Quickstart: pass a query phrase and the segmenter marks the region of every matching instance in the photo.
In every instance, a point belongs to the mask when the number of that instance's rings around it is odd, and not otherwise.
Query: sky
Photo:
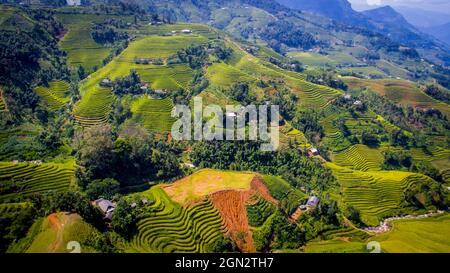
[[[402,6],[410,7],[439,12],[446,13],[450,14],[450,0],[348,0],[351,2],[355,9],[359,10],[363,9],[374,8],[381,5]]]

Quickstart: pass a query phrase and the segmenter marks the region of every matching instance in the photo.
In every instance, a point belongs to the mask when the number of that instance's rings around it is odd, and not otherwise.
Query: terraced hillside
[[[380,95],[385,96],[389,99],[397,103],[405,105],[410,105],[422,108],[433,108],[438,109],[448,117],[450,116],[450,106],[429,96],[422,91],[415,83],[403,80],[382,79],[380,80],[368,80],[351,77],[344,77],[343,79],[350,89],[357,90],[363,88],[368,88],[374,92],[378,93]]]
[[[6,104],[3,97],[3,91],[0,86],[0,112],[2,112],[6,110]]]
[[[432,180],[429,177],[419,174],[397,171],[372,171],[364,172],[338,166],[331,163],[326,164],[332,169],[334,174],[341,185],[341,191],[343,195],[343,202],[348,205],[351,205],[360,210],[363,221],[369,225],[377,225],[381,218],[401,212],[404,191],[412,184],[426,180]]]
[[[185,64],[169,65],[135,64],[135,58],[159,58],[166,59],[178,51],[192,44],[202,43],[208,40],[204,37],[192,34],[193,35],[173,36],[149,36],[141,37],[132,42],[121,54],[108,64],[92,74],[82,84],[80,90],[82,96],[81,100],[74,109],[74,115],[76,119],[81,125],[86,126],[102,123],[106,121],[108,114],[111,110],[111,105],[114,99],[111,89],[99,86],[99,83],[106,78],[112,80],[129,75],[131,69],[136,70],[140,77],[141,81],[149,83],[150,87],[155,89],[160,88],[172,91],[187,87],[190,80],[192,71]]]
[[[255,195],[257,196],[253,196],[254,200],[248,202],[247,206],[246,204],[248,218],[250,226],[255,227],[261,226],[275,211],[276,207],[265,199],[258,195]]]
[[[190,23],[177,22],[176,24],[151,25],[145,25],[140,27],[137,34],[144,35],[163,35],[172,31],[179,32],[185,29],[190,29],[193,34],[205,37],[209,39],[215,39],[218,35],[218,31],[204,24]]]
[[[40,96],[44,103],[48,108],[49,110],[53,111],[58,109],[64,106],[70,99],[67,95],[69,88],[69,84],[64,81],[51,81],[48,87],[40,86],[35,88],[34,91]]]
[[[13,213],[22,210],[30,205],[30,204],[25,202],[21,202],[19,203],[4,203],[0,204],[0,215],[5,215],[9,213]]]
[[[437,146],[427,147],[427,150],[422,149],[418,148],[411,148],[408,152],[414,160],[427,162],[434,166],[438,170],[442,172],[450,168],[450,150]],[[380,146],[380,150],[385,151],[399,152],[403,150],[399,147],[395,147],[384,145]]]
[[[112,49],[97,43],[93,39],[90,34],[91,24],[94,23],[100,23],[110,18],[118,18],[131,21],[133,17],[120,16],[122,17],[90,14],[69,14],[61,13],[56,16],[68,31],[65,34],[60,43],[61,49],[67,53],[68,65],[74,69],[81,65],[88,71],[92,71],[95,66],[99,68],[102,64],[102,62],[108,55]]]
[[[270,203],[266,206],[278,204],[277,200],[273,198],[262,177],[255,173],[250,172],[225,171],[209,169],[203,169],[189,176],[163,187],[165,191],[172,199],[185,207],[187,207],[200,201],[206,196],[211,200],[213,205],[217,208],[223,220],[226,227],[226,234],[231,237],[241,251],[246,252],[254,252],[255,248],[247,214],[247,205],[253,205],[258,202],[255,198],[262,198]],[[265,219],[269,215],[265,215],[257,218]]]
[[[160,99],[152,99],[145,95],[143,95],[132,104],[131,109],[133,116],[131,120],[142,125],[146,129],[151,132],[155,132],[159,133],[166,132],[170,132],[173,123],[175,119],[171,117],[171,113],[173,106],[172,102],[170,98]]]
[[[74,178],[74,167],[73,163],[60,164],[52,163],[44,163],[40,164],[32,163],[22,163],[0,162],[0,179],[2,187],[2,192],[0,196],[0,200],[4,201],[13,200],[21,196],[31,194],[31,193],[52,191],[57,190],[64,190],[68,189]]]
[[[126,252],[209,252],[212,244],[226,232],[224,225],[218,211],[207,198],[187,208],[185,208],[171,200],[164,191],[159,187],[154,187],[145,193],[155,202],[146,208],[146,213],[138,223],[137,226],[138,232],[127,247]]]
[[[254,56],[248,53],[239,45],[229,40],[227,45],[234,50],[231,59],[224,63],[216,63],[208,67],[207,72],[207,76],[210,81],[210,86],[200,95],[203,97],[208,97],[204,92],[211,94],[215,89],[219,88],[228,87],[237,82],[247,82],[252,86],[252,90],[258,90],[256,83],[261,79],[267,80],[272,79],[276,81],[282,81],[286,87],[290,88],[297,96],[301,98],[299,102],[302,107],[309,108],[324,108],[331,100],[339,95],[340,91],[328,87],[315,84],[305,81],[305,76],[300,73],[284,70],[262,59],[261,56]],[[260,92],[267,92],[270,90],[260,90]]]
[[[95,87],[84,95],[83,94],[82,100],[77,103],[74,109],[73,114],[77,122],[83,126],[90,126],[99,124],[107,122],[108,115],[111,110],[111,105],[114,101],[114,97],[110,89],[101,87],[96,85]]]
[[[0,143],[1,147],[0,152],[0,161],[7,161],[15,159],[19,157],[25,157],[36,158],[32,156],[34,156],[37,149],[36,147],[35,138],[39,132],[39,128],[33,125],[28,123],[24,123],[23,125],[7,129],[0,131]]]
[[[308,141],[303,133],[289,125],[287,125],[279,129],[281,133],[280,136],[280,143],[282,147],[289,147],[290,143],[295,145],[299,148],[303,150],[303,149],[307,149],[311,147],[311,145]]]
[[[321,237],[324,240],[317,240],[309,242],[307,244],[304,248],[304,252],[311,253],[367,253],[370,251],[366,249],[366,242],[370,240],[370,235],[364,231],[349,227],[345,228],[336,230],[331,230],[323,233]]]
[[[333,162],[337,165],[363,171],[373,171],[380,170],[380,166],[383,162],[383,156],[378,149],[369,148],[367,145],[357,144],[342,152],[333,155]]]

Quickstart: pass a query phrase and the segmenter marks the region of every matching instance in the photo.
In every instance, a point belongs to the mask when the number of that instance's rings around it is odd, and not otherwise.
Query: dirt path
[[[48,247],[49,252],[51,253],[55,252],[60,248],[63,238],[62,230],[63,224],[60,220],[58,216],[59,215],[55,213],[48,215],[48,220],[53,230],[55,230],[56,236],[55,241],[51,243]]]
[[[56,237],[54,241],[48,247],[48,252],[51,253],[61,251],[64,240],[63,236],[64,232],[64,227],[68,224],[70,224],[73,219],[73,214],[68,215],[61,213],[53,213],[48,216],[48,220],[51,227],[55,232],[56,233]]]

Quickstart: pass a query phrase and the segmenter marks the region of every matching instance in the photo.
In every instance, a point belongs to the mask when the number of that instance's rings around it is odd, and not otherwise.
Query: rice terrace
[[[302,253],[370,253],[375,243],[381,253],[450,253],[450,43],[407,21],[396,7],[373,6],[363,11],[355,11],[348,0],[312,1],[271,0],[192,1],[188,0],[110,1],[7,1],[0,5],[0,253],[193,253],[266,253],[296,253],[291,262],[301,263]],[[207,130],[224,132],[228,137],[209,140],[194,138],[179,139],[173,129],[180,120],[189,120],[188,134],[207,135]],[[253,140],[250,136],[254,128],[259,138],[265,130],[278,133],[276,149],[269,151],[261,149],[264,139]],[[248,108],[268,108],[273,115],[263,125],[261,112],[256,128]],[[199,100],[203,102],[199,112],[185,112],[177,116],[177,107],[194,108]],[[242,112],[244,140],[233,130]],[[226,111],[229,105],[237,111]]]

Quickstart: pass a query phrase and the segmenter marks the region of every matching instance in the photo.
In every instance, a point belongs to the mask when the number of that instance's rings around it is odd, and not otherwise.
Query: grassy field
[[[289,51],[288,56],[293,58],[308,66],[334,66],[338,63],[335,60],[331,59],[331,57],[327,55],[317,54],[319,53],[305,52],[290,52]]]
[[[245,82],[256,81],[256,78],[241,71],[235,67],[224,63],[216,63],[209,67],[207,73],[208,77],[211,81],[211,83],[218,86],[222,86],[226,87],[231,85],[236,82]]]
[[[411,219],[395,221],[393,223],[393,231],[371,238],[371,240],[380,242],[382,252],[397,253],[450,253],[450,237],[447,235],[450,234],[450,213],[442,216],[434,217],[423,219]]]
[[[151,200],[155,200],[152,204],[147,206],[146,213],[137,224],[138,233],[125,248],[125,252],[208,252],[210,245],[223,235],[224,229],[222,220],[217,210],[208,199],[203,198],[202,200],[194,205],[184,209],[180,204],[173,202],[161,187],[157,186],[143,193]]]
[[[31,253],[69,253],[73,249],[67,249],[69,241],[75,241],[80,243],[80,249],[81,253],[95,252],[90,246],[84,244],[99,232],[94,227],[87,223],[77,214],[67,214],[63,212],[51,214],[42,221],[37,223],[41,226],[34,228],[39,228],[39,232],[34,237],[29,248],[24,252]]]
[[[5,201],[16,198],[21,196],[39,192],[45,192],[57,190],[64,190],[68,189],[74,178],[74,166],[73,162],[64,164],[48,163],[37,164],[29,163],[0,162],[0,180],[5,191],[0,197],[0,200]],[[8,186],[10,189],[6,190]]]
[[[311,66],[321,67],[328,66],[335,66],[341,64],[345,64],[354,65],[363,63],[351,55],[344,52],[338,51],[333,51],[326,55],[312,52],[298,52],[294,51],[288,53],[287,56],[297,60],[306,65]]]
[[[69,84],[64,81],[51,81],[48,87],[42,86],[36,87],[34,90],[41,98],[44,103],[48,108],[48,109],[53,111],[57,110],[65,105],[70,99],[67,95],[69,88]]]
[[[327,166],[331,168],[341,186],[342,200],[346,205],[352,205],[360,211],[362,220],[368,225],[376,226],[383,217],[394,215],[400,212],[405,190],[412,184],[420,181],[432,179],[423,175],[413,173],[397,171],[370,171],[364,172],[338,166],[327,162]]]
[[[209,169],[203,169],[191,175],[164,187],[164,189],[173,200],[181,204],[186,204],[214,192],[229,189],[239,190],[240,189],[244,190],[250,188],[250,183],[255,176],[255,173],[249,172],[222,171]]]
[[[131,106],[131,110],[133,114],[131,121],[142,125],[146,129],[151,132],[161,133],[164,132],[170,132],[173,123],[175,119],[171,117],[171,113],[173,106],[172,102],[170,98],[160,99],[152,99],[145,95],[143,95],[138,99],[133,102]]]
[[[398,220],[392,222],[393,226],[393,230],[382,234],[370,237],[366,234],[363,238],[358,238],[350,237],[346,234],[339,235],[338,238],[322,241],[313,241],[308,243],[304,250],[305,252],[320,253],[367,253],[371,251],[367,249],[367,243],[371,241],[379,242],[381,248],[381,252],[388,253],[450,253],[450,240],[448,236],[450,232],[450,213],[445,215],[427,218]]]

